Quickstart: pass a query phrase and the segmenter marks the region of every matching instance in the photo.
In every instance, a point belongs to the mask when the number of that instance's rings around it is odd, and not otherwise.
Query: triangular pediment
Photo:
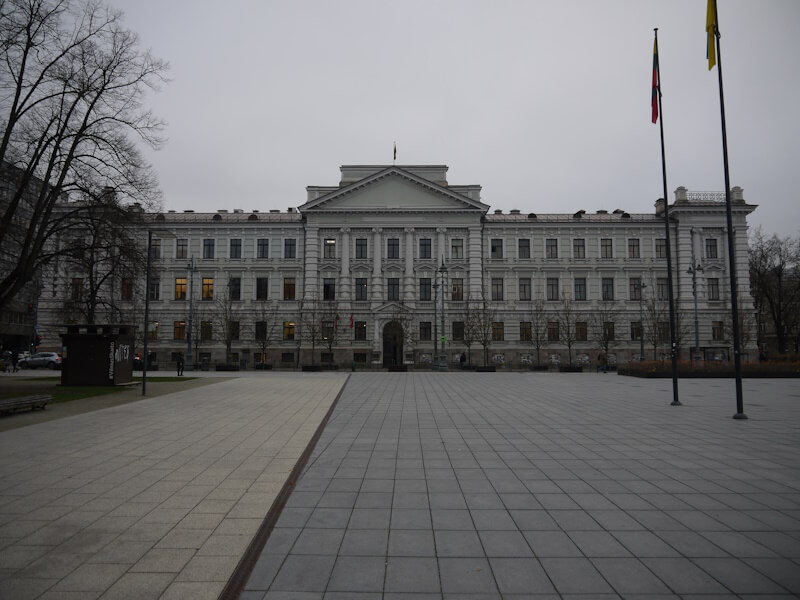
[[[311,201],[298,208],[302,212],[429,212],[478,212],[485,213],[490,207],[467,196],[437,184],[397,167],[390,167],[364,179],[337,189]]]

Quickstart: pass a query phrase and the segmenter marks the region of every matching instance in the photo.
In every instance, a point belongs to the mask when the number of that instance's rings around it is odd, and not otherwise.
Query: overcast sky
[[[450,184],[481,184],[483,201],[495,209],[542,213],[621,208],[629,212],[650,212],[662,192],[659,129],[650,122],[653,28],[658,26],[669,198],[680,184],[694,191],[724,191],[719,97],[717,71],[707,71],[704,0],[594,0],[508,1],[374,0],[308,1],[110,0],[126,14],[126,24],[140,34],[142,45],[170,63],[170,83],[150,101],[154,112],[168,121],[166,148],[148,155],[160,177],[165,209],[285,209],[304,204],[306,185],[338,185],[341,164],[392,164],[393,142],[397,141],[397,164],[448,164]],[[749,222],[772,234],[797,235],[800,222],[798,128],[800,2],[794,0],[718,0],[732,186],[742,186],[746,201],[759,206]]]

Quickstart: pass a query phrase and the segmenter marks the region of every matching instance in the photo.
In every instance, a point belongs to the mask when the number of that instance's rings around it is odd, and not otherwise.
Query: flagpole
[[[739,420],[748,419],[743,409],[742,373],[741,361],[737,280],[736,272],[734,232],[732,221],[732,209],[731,205],[726,125],[721,59],[720,38],[716,1],[714,1],[714,35],[716,43],[716,64],[718,72],[723,152],[726,212],[728,235],[729,275],[732,311],[732,326],[734,350],[735,382],[737,411],[733,418]]]
[[[669,211],[669,204],[667,194],[667,184],[664,137],[662,97],[661,90],[660,61],[657,50],[657,34],[658,28],[654,28],[656,53],[655,58],[657,84],[661,149],[663,192],[666,252],[668,275],[668,293],[670,336],[673,397],[671,406],[681,406],[678,393],[678,384],[674,303],[674,294],[671,252]]]

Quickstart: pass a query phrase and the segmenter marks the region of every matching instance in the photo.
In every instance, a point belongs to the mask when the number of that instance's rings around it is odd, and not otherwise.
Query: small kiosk
[[[128,384],[132,382],[133,364],[133,326],[125,324],[112,324],[108,325],[67,325],[67,332],[60,335],[62,339],[62,357],[61,384],[66,386],[81,385],[100,385],[104,386]]]

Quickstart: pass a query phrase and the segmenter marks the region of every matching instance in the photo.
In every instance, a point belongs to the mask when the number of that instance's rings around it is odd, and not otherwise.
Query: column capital
[[[414,233],[415,229],[414,227],[406,227],[405,229],[404,227],[404,232],[408,234],[410,233]]]
[[[384,228],[378,227],[376,227],[372,229],[373,234],[374,233],[382,233],[383,229]]]
[[[349,234],[351,230],[350,227],[342,227],[344,228],[340,228],[340,232],[345,234]]]

